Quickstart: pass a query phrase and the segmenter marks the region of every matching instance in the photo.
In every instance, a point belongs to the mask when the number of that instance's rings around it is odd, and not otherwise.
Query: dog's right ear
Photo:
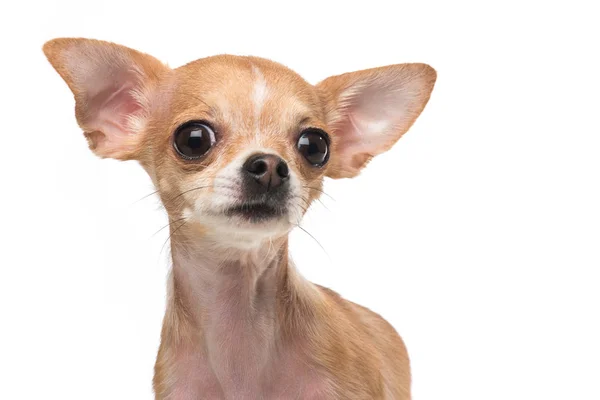
[[[45,43],[43,50],[49,61],[65,81],[73,93],[76,101],[76,118],[86,137],[92,150],[100,157],[109,157],[124,160],[135,159],[142,131],[149,112],[151,94],[159,79],[169,68],[153,57],[123,46],[103,41],[77,38],[58,38]]]

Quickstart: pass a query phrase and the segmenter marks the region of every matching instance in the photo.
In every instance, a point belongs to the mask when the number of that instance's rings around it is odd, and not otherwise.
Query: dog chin
[[[229,209],[218,215],[212,215],[207,218],[202,218],[204,226],[207,228],[213,242],[218,245],[229,248],[248,249],[254,248],[262,245],[266,242],[275,238],[281,237],[289,233],[293,226],[290,222],[290,218],[287,212],[278,212],[273,214],[268,210],[253,210],[254,212],[246,210]]]

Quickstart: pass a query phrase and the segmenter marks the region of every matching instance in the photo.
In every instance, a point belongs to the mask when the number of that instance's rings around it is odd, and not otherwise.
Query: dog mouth
[[[260,203],[245,203],[228,208],[225,212],[226,215],[240,217],[251,222],[258,222],[278,218],[285,214],[285,208],[264,202]]]

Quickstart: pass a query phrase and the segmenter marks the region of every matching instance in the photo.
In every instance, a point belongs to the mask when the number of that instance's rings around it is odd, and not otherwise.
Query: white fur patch
[[[254,85],[252,96],[252,101],[254,105],[254,125],[256,141],[258,143],[260,143],[260,128],[259,123],[262,112],[263,107],[268,95],[268,89],[266,81],[261,71],[254,65],[252,69],[255,76],[255,80]]]

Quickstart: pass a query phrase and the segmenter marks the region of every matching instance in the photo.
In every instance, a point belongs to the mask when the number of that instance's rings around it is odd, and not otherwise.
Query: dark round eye
[[[211,127],[205,123],[192,121],[182,125],[176,130],[174,138],[174,147],[181,157],[189,160],[196,159],[207,153],[216,141],[215,134]]]
[[[308,128],[301,133],[297,145],[299,151],[311,165],[318,167],[323,166],[328,161],[329,155],[329,140],[327,134],[322,130],[315,128]]]

